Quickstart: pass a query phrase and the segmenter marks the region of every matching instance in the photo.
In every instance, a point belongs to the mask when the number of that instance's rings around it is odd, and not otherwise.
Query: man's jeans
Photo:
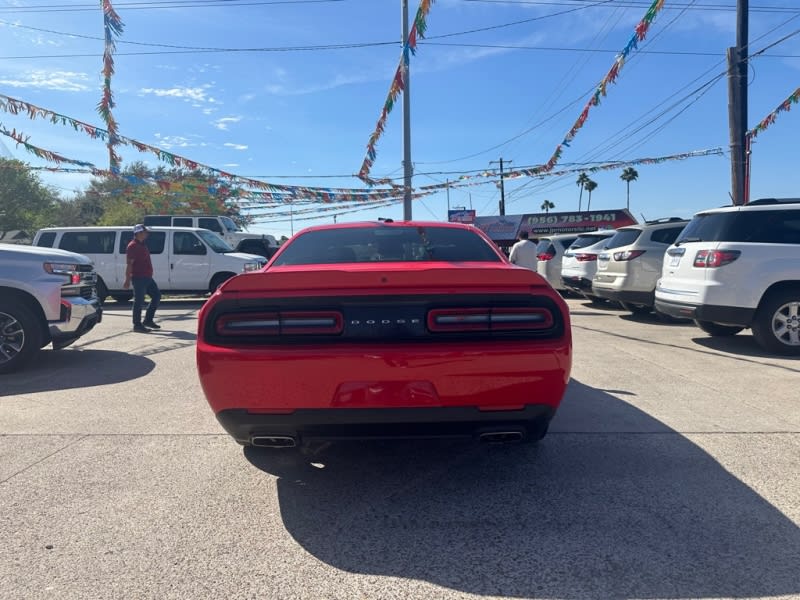
[[[145,322],[152,322],[160,302],[161,296],[160,291],[154,280],[150,277],[132,277],[131,281],[134,293],[133,314],[133,326],[142,325],[141,314],[145,300],[145,294],[151,298],[145,316]]]

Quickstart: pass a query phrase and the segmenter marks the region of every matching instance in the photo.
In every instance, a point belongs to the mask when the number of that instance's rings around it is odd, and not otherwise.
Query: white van
[[[260,234],[244,232],[230,217],[221,215],[211,215],[195,214],[193,215],[146,215],[142,223],[147,227],[187,227],[207,229],[216,233],[238,251],[253,254],[257,254],[270,259],[279,247],[274,235]]]
[[[215,234],[206,229],[178,227],[152,227],[147,242],[154,269],[154,279],[162,292],[178,294],[206,293],[214,290],[225,281],[236,274],[258,270],[266,264],[265,257],[235,252],[230,246]],[[120,302],[127,302],[132,296],[132,292],[122,288],[126,270],[126,249],[133,236],[132,226],[113,226],[109,227],[72,227],[46,228],[38,231],[33,242],[35,246],[56,248],[72,251],[89,257],[94,263],[97,274],[97,294],[102,302],[108,295]]]

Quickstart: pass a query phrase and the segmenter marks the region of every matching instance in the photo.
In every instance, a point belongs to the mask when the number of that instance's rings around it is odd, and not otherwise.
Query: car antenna
[[[647,220],[643,212],[641,213],[640,213],[642,217],[644,222],[647,223]]]

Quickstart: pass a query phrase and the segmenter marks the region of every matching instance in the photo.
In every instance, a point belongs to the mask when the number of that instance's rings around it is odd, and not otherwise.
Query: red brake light
[[[314,311],[292,312],[248,313],[222,315],[217,319],[215,327],[216,333],[221,336],[275,336],[298,335],[337,335],[343,332],[343,318],[339,312],[331,311],[318,312]]]
[[[723,266],[732,263],[740,256],[741,252],[732,250],[701,250],[696,253],[693,265],[698,268],[714,268]]]
[[[550,253],[539,253],[536,258],[540,261],[548,261],[554,258],[555,256],[554,254]]]
[[[636,258],[644,254],[645,250],[629,250],[627,251],[614,253],[613,257],[615,261],[628,261]]]
[[[591,253],[579,253],[574,255],[576,259],[580,262],[588,262],[597,260],[597,254]]]
[[[533,307],[529,308],[493,308],[435,309],[428,312],[427,325],[429,330],[436,333],[453,332],[484,331],[518,331],[547,329],[553,326],[553,314],[545,308]]]
[[[72,284],[76,285],[81,283],[81,275],[78,273],[72,273],[70,277],[71,283]]]

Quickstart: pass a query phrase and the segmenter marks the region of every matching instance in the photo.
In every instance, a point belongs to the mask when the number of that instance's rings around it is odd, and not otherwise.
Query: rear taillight
[[[554,322],[552,313],[547,308],[475,308],[453,309],[435,309],[428,312],[427,323],[429,331],[436,333],[452,332],[489,331],[524,331],[543,330],[551,328]]]
[[[540,261],[547,261],[552,260],[555,256],[554,254],[550,253],[539,253],[536,258]]]
[[[701,250],[696,253],[693,265],[699,268],[714,268],[723,266],[732,263],[740,256],[741,252],[732,250]]]
[[[617,252],[613,254],[614,261],[628,261],[636,258],[644,254],[645,250],[630,250],[622,252]]]
[[[221,316],[217,319],[215,327],[216,333],[221,336],[280,336],[303,335],[337,335],[343,332],[343,319],[341,313],[333,311],[315,312],[303,312],[278,312],[229,314]]]
[[[577,253],[573,256],[580,262],[588,262],[597,260],[597,254],[589,253]]]

